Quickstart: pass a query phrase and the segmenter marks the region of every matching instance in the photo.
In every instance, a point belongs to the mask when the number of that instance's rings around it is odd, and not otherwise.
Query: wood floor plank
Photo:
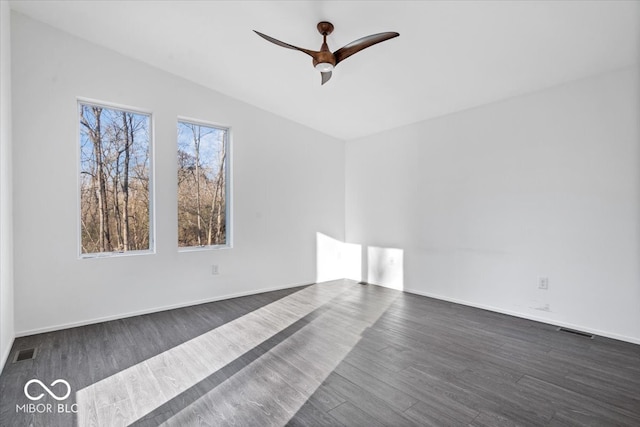
[[[334,373],[330,375],[325,384],[331,391],[341,396],[347,401],[361,410],[372,416],[384,425],[391,426],[400,426],[419,425],[419,423],[415,422],[396,411],[384,401],[368,391],[349,381],[340,375]]]
[[[385,427],[385,424],[383,424],[378,420],[349,402],[345,402],[336,408],[332,409],[329,414],[340,422],[345,425],[356,427]]]
[[[520,425],[518,422],[505,416],[498,414],[492,412],[487,410],[483,410],[476,418],[475,417],[469,425],[471,427],[516,427]]]
[[[559,427],[616,427],[622,425],[619,421],[597,414],[586,409],[560,409],[554,416],[548,426]]]
[[[285,425],[288,427],[316,427],[320,426],[339,427],[345,427],[351,425],[342,423],[332,416],[329,412],[332,408],[327,411],[320,409],[310,401],[307,401],[296,413],[292,419]]]
[[[404,415],[418,423],[422,426],[431,426],[435,427],[446,426],[466,426],[476,417],[469,417],[465,419],[461,419],[461,417],[452,417],[450,413],[441,410],[437,405],[432,405],[421,401],[404,411]]]
[[[404,411],[418,402],[416,398],[411,396],[405,392],[396,388],[391,385],[372,376],[364,371],[346,363],[340,365],[333,371],[360,387],[366,390],[400,412]]]

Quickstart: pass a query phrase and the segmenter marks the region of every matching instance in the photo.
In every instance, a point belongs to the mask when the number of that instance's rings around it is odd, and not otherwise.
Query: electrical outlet
[[[217,264],[213,264],[215,265],[212,265],[211,272],[212,275],[218,275],[219,273],[219,266]]]
[[[543,277],[539,279],[539,283],[538,288],[542,290],[548,290],[549,284],[549,279],[545,277]]]

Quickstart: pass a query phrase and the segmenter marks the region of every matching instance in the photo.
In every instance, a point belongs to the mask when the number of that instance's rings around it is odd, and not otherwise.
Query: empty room
[[[0,426],[389,426],[640,426],[640,1],[356,1],[0,0]]]

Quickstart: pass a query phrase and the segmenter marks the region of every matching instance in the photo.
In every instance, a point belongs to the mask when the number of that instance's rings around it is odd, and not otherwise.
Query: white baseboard
[[[131,317],[201,304],[251,295],[309,285],[312,283],[299,283],[242,292],[188,302],[115,315],[41,328],[16,332],[15,338],[60,330]],[[402,291],[409,293],[468,306],[552,325],[564,327],[618,340],[640,345],[640,339],[565,322],[559,322],[525,313],[508,310],[497,307],[449,297],[437,294],[411,289],[403,289]],[[5,362],[1,364],[3,368],[11,350],[10,346],[5,355],[2,355]]]
[[[218,301],[257,294],[309,285],[311,283],[301,283],[299,284],[293,284],[275,287],[265,288],[220,296],[176,304],[142,310],[80,321],[40,328],[16,332],[15,338],[56,331],[99,323],[159,312],[203,304]]]
[[[418,295],[468,306],[508,315],[534,321],[552,325],[590,333],[596,335],[636,344],[640,344],[640,339],[626,336],[606,331],[591,328],[580,325],[565,322],[553,321],[549,319],[515,311],[507,310],[501,308],[448,297],[446,296],[410,289],[404,289],[405,292]]]

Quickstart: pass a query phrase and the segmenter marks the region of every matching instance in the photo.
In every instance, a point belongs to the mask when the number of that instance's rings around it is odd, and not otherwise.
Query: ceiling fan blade
[[[321,75],[322,79],[322,83],[321,84],[323,85],[330,80],[332,76],[332,72],[330,71],[326,72],[322,72]]]
[[[279,46],[294,50],[297,50],[305,53],[315,58],[315,56],[318,52],[302,48],[292,45],[286,43],[278,40],[274,38],[259,32],[255,30],[253,30],[255,33],[266,40],[271,42]]]
[[[395,32],[384,32],[386,33],[381,33],[370,35],[354,41],[348,44],[334,52],[336,64],[342,61],[352,55],[366,48],[376,44],[399,36],[399,33]]]

